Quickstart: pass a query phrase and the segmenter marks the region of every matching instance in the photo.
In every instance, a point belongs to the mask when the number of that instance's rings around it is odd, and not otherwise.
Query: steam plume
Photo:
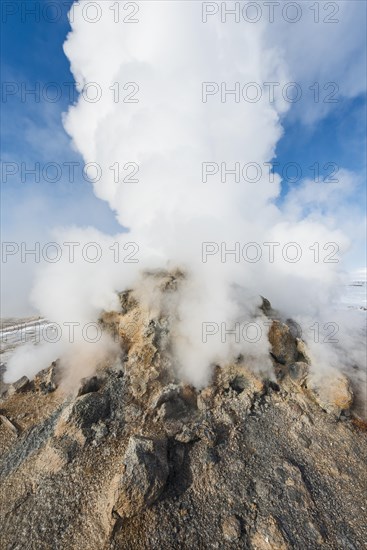
[[[80,91],[86,83],[97,82],[103,93],[98,103],[89,103],[82,98],[65,114],[64,125],[85,162],[100,164],[103,177],[93,184],[95,194],[110,205],[123,229],[120,235],[105,236],[92,229],[66,229],[58,231],[58,242],[98,242],[106,252],[117,242],[121,250],[127,241],[139,246],[138,263],[114,262],[110,251],[99,263],[89,264],[81,260],[71,263],[65,259],[42,270],[34,288],[33,299],[42,314],[59,323],[96,321],[102,310],[117,308],[116,291],[136,286],[144,270],[180,268],[188,275],[175,304],[175,351],[182,377],[200,387],[208,381],[213,363],[230,360],[239,353],[251,358],[254,368],[270,368],[266,327],[255,344],[227,337],[224,343],[219,334],[203,343],[202,323],[224,324],[229,330],[239,319],[254,321],[264,328],[264,320],[259,313],[260,295],[267,296],[277,308],[307,327],[316,322],[335,321],[333,305],[344,276],[340,263],[316,262],[310,248],[315,244],[337,243],[341,257],[348,248],[350,240],[337,226],[331,215],[315,215],[319,206],[312,203],[306,215],[302,210],[304,195],[294,193],[284,207],[276,205],[281,191],[280,177],[271,174],[270,164],[283,131],[281,122],[291,105],[278,93],[272,102],[264,92],[257,102],[237,101],[230,94],[223,103],[218,94],[203,101],[202,91],[204,82],[226,83],[228,90],[237,83],[279,82],[279,89],[292,80],[293,59],[288,63],[281,43],[265,20],[243,26],[229,20],[223,25],[217,17],[202,23],[200,2],[144,2],[141,6],[140,23],[132,25],[115,23],[111,17],[110,2],[99,3],[103,14],[99,22],[92,25],[83,19],[82,6],[74,8],[74,20],[64,48]],[[228,165],[253,163],[262,168],[257,182],[221,181],[219,176],[202,181],[202,162]],[[221,254],[236,248],[237,244],[256,243],[263,256],[256,262]],[[331,359],[333,365],[340,367],[331,346],[314,346],[311,350],[316,368],[323,369]],[[138,183],[117,181],[112,166],[123,167],[127,162],[139,165]],[[286,261],[281,251],[288,242],[295,242],[303,252],[298,262]],[[124,83],[137,83],[136,103],[122,102]],[[203,242],[218,245],[220,251],[203,261]],[[279,243],[273,262],[269,260],[269,246],[263,243]],[[344,326],[340,329],[349,349],[352,337]],[[10,380],[14,363],[10,362],[8,376]],[[118,88],[120,96],[117,102],[115,93]],[[354,178],[346,172],[344,178]]]

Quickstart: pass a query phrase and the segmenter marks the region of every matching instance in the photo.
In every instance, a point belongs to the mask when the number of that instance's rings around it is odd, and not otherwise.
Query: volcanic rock
[[[90,393],[96,392],[99,390],[101,383],[97,376],[87,378],[83,378],[80,383],[80,386],[78,391],[77,396],[81,396]]]
[[[36,376],[26,391],[6,395],[1,404],[0,441],[0,460],[2,548],[71,550],[82,548],[98,550],[131,550],[208,548],[221,550],[362,549],[367,539],[367,529],[363,513],[365,506],[365,467],[367,460],[367,443],[364,418],[356,418],[351,382],[346,375],[329,369],[322,372],[310,361],[307,347],[290,321],[273,320],[269,334],[275,372],[252,371],[246,356],[214,366],[206,387],[195,389],[179,379],[170,347],[170,320],[164,307],[153,311],[141,304],[132,290],[120,294],[121,311],[105,313],[100,325],[121,339],[121,357],[101,364],[96,372],[69,393],[57,377],[63,373],[56,365]],[[182,277],[156,273],[150,275],[149,291],[166,294],[166,299],[172,299]],[[265,301],[263,306],[269,316],[276,315]]]
[[[50,393],[55,391],[61,379],[61,373],[59,365],[57,361],[55,361],[48,368],[44,369],[37,374],[34,380],[35,387],[39,389],[42,393]]]
[[[305,386],[309,372],[309,366],[307,363],[299,361],[300,362],[291,363],[288,367],[288,372],[290,377],[293,382],[300,386]]]
[[[270,328],[268,336],[270,342],[272,346],[272,354],[276,361],[277,362],[284,365],[297,361],[298,355],[297,344],[289,326],[277,320],[274,320]]]
[[[353,401],[353,392],[349,381],[345,375],[336,372],[326,374],[321,377],[309,377],[308,379],[307,386],[322,409],[329,413],[334,415],[339,418],[340,414],[347,411],[351,408]]]
[[[223,535],[225,540],[231,541],[235,541],[239,539],[241,535],[241,525],[238,519],[234,516],[229,516],[223,521],[222,526]]]
[[[8,389],[8,395],[13,395],[11,394],[23,392],[29,389],[30,387],[30,381],[27,376],[23,376],[15,382],[10,385]]]
[[[137,514],[145,507],[151,506],[159,497],[165,485],[169,472],[167,458],[167,448],[165,440],[155,440],[139,436],[132,436],[129,441],[123,461],[125,469],[118,486],[114,511],[121,517],[129,517]]]

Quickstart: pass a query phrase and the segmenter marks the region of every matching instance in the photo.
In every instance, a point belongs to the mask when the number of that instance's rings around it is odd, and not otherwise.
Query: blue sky
[[[331,173],[334,167],[323,168],[329,163],[335,163],[338,168],[342,168],[359,173],[365,172],[366,166],[366,103],[365,98],[360,97],[352,99],[345,99],[325,118],[310,127],[299,120],[294,120],[290,112],[283,122],[284,134],[277,147],[277,160],[279,167],[274,169],[282,174],[282,169],[287,163],[294,162],[299,164],[305,177],[312,177],[317,167],[310,168],[318,162],[320,166],[320,178],[333,177]],[[289,182],[284,181],[283,192],[287,191]],[[290,168],[289,172],[290,178],[297,173]]]
[[[25,182],[20,182],[18,174],[2,180],[2,196],[1,207],[3,240],[45,240],[53,226],[93,226],[102,231],[111,234],[122,231],[108,205],[94,197],[92,186],[81,177],[82,159],[72,148],[69,139],[63,128],[61,118],[74,96],[72,75],[62,47],[70,28],[67,18],[67,8],[73,1],[59,2],[62,6],[61,17],[58,21],[50,21],[56,14],[50,10],[48,18],[21,14],[20,10],[15,14],[7,14],[2,3],[2,84],[10,87],[15,83],[25,90],[34,88],[37,82],[42,91],[45,84],[53,81],[62,92],[61,98],[55,102],[47,101],[41,92],[39,102],[29,93],[23,100],[20,91],[2,98],[1,111],[2,162],[25,163],[29,169],[38,162],[42,166],[46,163],[78,162],[75,181],[70,184],[65,168],[61,180],[53,183],[42,178],[37,184],[30,174]],[[284,134],[277,146],[276,154],[279,165],[274,170],[281,173],[284,166],[291,162],[299,164],[304,178],[312,177],[311,166],[318,162],[321,178],[331,171],[323,168],[330,163],[334,163],[365,178],[366,168],[366,102],[363,96],[357,95],[343,99],[331,108],[324,117],[308,124],[300,115],[296,107],[289,110],[283,120]],[[364,185],[361,185],[353,196],[346,199],[354,208],[364,209]],[[283,181],[279,205],[284,200],[289,190],[298,183]],[[28,8],[47,4],[46,0],[38,1],[28,0]],[[353,258],[353,268],[364,266],[364,259]]]
[[[15,224],[19,235],[19,222],[24,214],[24,209],[32,205],[35,221],[41,214],[45,219],[45,227],[52,225],[91,225],[110,233],[120,229],[106,203],[95,198],[91,186],[81,175],[83,159],[71,148],[69,138],[63,128],[61,118],[72,99],[77,97],[68,61],[61,47],[70,28],[67,18],[68,2],[63,2],[62,17],[57,21],[52,21],[58,13],[50,11],[48,18],[40,16],[39,21],[32,14],[22,16],[20,11],[13,15],[9,14],[2,26],[2,93],[6,84],[19,83],[19,93],[3,95],[1,128],[2,148],[2,161],[24,163],[30,170],[38,161],[42,167],[47,163],[58,163],[62,168],[62,176],[59,181],[51,182],[57,175],[51,168],[46,178],[42,178],[42,168],[40,182],[36,183],[33,174],[26,175],[26,181],[22,183],[18,175],[2,178],[2,228],[7,238],[11,238]],[[71,168],[65,163],[78,162],[81,166],[75,168],[75,182],[70,184],[68,175]],[[36,96],[25,93],[39,85],[40,93]],[[48,100],[54,98],[53,93],[61,92],[61,97],[55,102]],[[56,83],[57,87],[43,88],[51,82]],[[36,5],[41,3],[29,1],[27,5]],[[25,236],[29,228],[23,227]]]

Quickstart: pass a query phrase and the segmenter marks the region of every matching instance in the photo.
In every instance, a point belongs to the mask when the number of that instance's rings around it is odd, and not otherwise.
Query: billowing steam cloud
[[[72,30],[64,46],[79,89],[102,90],[98,103],[83,98],[65,114],[64,126],[86,163],[99,163],[103,176],[93,184],[96,196],[107,201],[123,228],[120,234],[109,238],[92,229],[68,229],[57,232],[58,243],[98,243],[103,250],[102,260],[91,264],[78,257],[72,264],[67,257],[41,270],[32,298],[43,315],[59,323],[96,321],[101,311],[116,308],[116,291],[145,284],[139,279],[144,270],[181,268],[187,275],[175,304],[174,350],[182,377],[199,386],[208,382],[211,365],[243,353],[256,368],[269,369],[266,320],[259,315],[260,294],[270,298],[274,307],[300,322],[305,331],[316,323],[338,322],[340,340],[351,346],[351,337],[332,310],[343,276],[339,260],[349,245],[348,237],[337,227],[323,190],[322,206],[310,199],[304,211],[303,204],[310,184],[304,182],[301,193],[293,192],[282,208],[276,204],[281,192],[281,178],[271,173],[270,164],[283,131],[281,121],[291,105],[280,91],[294,78],[292,61],[289,65],[276,31],[264,18],[255,24],[239,24],[231,17],[223,24],[218,17],[208,17],[203,23],[201,2],[145,2],[140,5],[137,24],[114,22],[112,2],[99,2],[102,15],[94,25],[83,18],[83,2],[73,10]],[[347,358],[333,351],[333,346],[312,345],[315,367],[340,366]],[[262,334],[245,339],[223,334],[223,326],[230,331],[238,321],[258,323]],[[82,345],[82,341],[63,345],[70,358]],[[241,164],[240,182],[235,175],[225,177],[224,168],[232,169]],[[125,243],[135,243],[134,262],[123,261],[129,252]],[[15,377],[17,355],[9,365],[8,378]],[[277,83],[273,101],[269,101],[269,83]],[[250,166],[247,181],[243,178],[242,166]],[[344,171],[342,178],[348,183],[354,176]],[[350,363],[361,360],[356,350]],[[243,87],[246,83],[256,83],[244,93]],[[91,359],[97,346],[91,346]]]

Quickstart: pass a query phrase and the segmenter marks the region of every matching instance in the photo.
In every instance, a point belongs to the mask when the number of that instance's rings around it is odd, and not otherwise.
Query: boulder
[[[89,429],[94,424],[108,416],[110,412],[110,405],[108,397],[106,394],[92,393],[88,393],[88,394],[78,397],[75,401],[68,416],[67,422],[73,424],[82,430]]]
[[[269,331],[268,338],[272,348],[272,354],[277,363],[286,365],[297,361],[298,355],[297,345],[296,340],[291,331],[289,326],[275,319],[272,324]]]
[[[350,411],[353,401],[353,392],[348,378],[343,374],[336,372],[331,372],[322,376],[314,377],[309,377],[307,380],[307,387],[321,408],[330,414],[332,414],[339,418],[342,412]]]
[[[131,436],[124,457],[124,472],[121,478],[118,486],[114,511],[121,517],[130,517],[138,514],[141,510],[147,506],[151,506],[159,497],[162,492],[167,480],[169,471],[167,459],[167,447],[166,440],[157,440],[151,439],[141,436]]]
[[[30,380],[25,376],[23,376],[15,382],[9,386],[8,391],[8,396],[12,395],[16,393],[20,393],[26,391],[31,388],[30,387]]]
[[[41,392],[46,394],[52,392],[56,390],[60,381],[61,377],[60,369],[58,361],[54,361],[48,368],[44,369],[37,374],[34,380],[35,385]]]

